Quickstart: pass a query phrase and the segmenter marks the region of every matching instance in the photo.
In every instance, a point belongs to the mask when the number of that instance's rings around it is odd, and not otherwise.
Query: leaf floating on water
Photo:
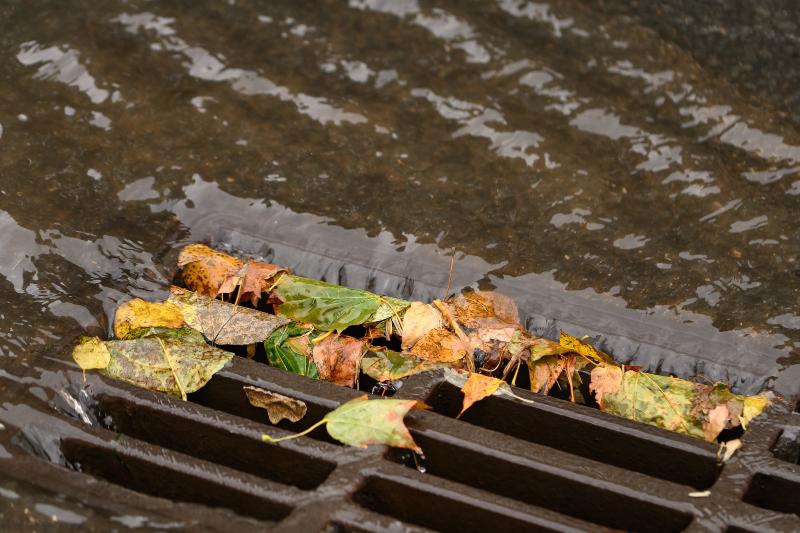
[[[174,330],[180,332],[168,337],[150,337],[127,340],[102,341],[96,338],[87,340],[73,350],[73,357],[83,369],[97,368],[110,377],[122,380],[147,389],[163,392],[180,397],[195,391],[207,383],[215,373],[231,361],[233,354],[218,349],[197,341],[196,333],[191,329]],[[102,367],[107,354],[107,366]]]
[[[448,363],[433,362],[418,358],[410,354],[384,349],[373,348],[361,359],[361,371],[378,382],[398,380],[419,373],[449,367]]]
[[[503,385],[509,386],[502,380],[476,373],[470,373],[469,377],[461,389],[464,396],[462,407],[457,419],[474,403],[494,394],[497,389]]]
[[[300,375],[316,379],[320,378],[319,371],[311,355],[312,348],[309,337],[311,330],[298,327],[294,325],[287,325],[276,330],[264,343],[265,349],[269,363],[273,366]]]
[[[342,405],[327,414],[324,418],[301,433],[280,438],[273,438],[268,435],[262,435],[262,440],[274,443],[299,437],[324,424],[330,436],[347,445],[362,448],[375,444],[382,444],[390,446],[410,449],[418,453],[423,452],[414,441],[402,420],[410,409],[427,409],[426,405],[415,400],[383,399],[368,400],[366,394]]]
[[[250,404],[256,407],[266,409],[271,424],[277,424],[284,419],[294,422],[301,420],[305,415],[307,411],[307,407],[305,403],[299,400],[274,392],[253,386],[244,386],[243,389]]]
[[[442,326],[443,324],[441,313],[432,305],[419,302],[412,302],[403,315],[402,324],[402,350],[410,350],[419,340],[429,332]]]
[[[362,290],[348,288],[324,282],[307,279],[291,275],[283,275],[272,293],[272,298],[278,298],[281,303],[276,306],[276,313],[295,321],[313,324],[318,329],[325,331],[334,331],[341,332],[349,326],[381,322],[402,312],[410,304],[401,300],[381,296]]]
[[[179,308],[170,302],[149,302],[136,298],[120,304],[116,311],[113,328],[115,336],[120,339],[127,338],[132,331],[137,329],[154,327],[173,328],[180,328],[186,325],[182,314]]]
[[[176,287],[172,287],[168,302],[178,308],[189,326],[203,333],[208,341],[220,345],[246,345],[263,342],[278,328],[288,323],[287,319],[253,309],[234,305],[210,298],[201,294]]]
[[[318,342],[314,343],[312,354],[314,362],[319,370],[319,374],[321,379],[340,385],[351,387],[355,384],[361,359],[366,350],[366,345],[364,341],[347,336],[330,335]]]

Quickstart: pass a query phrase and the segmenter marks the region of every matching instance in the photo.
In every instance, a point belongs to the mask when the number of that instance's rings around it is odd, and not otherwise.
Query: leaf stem
[[[266,434],[262,434],[261,438],[263,442],[273,443],[277,443],[282,441],[291,440],[298,438],[302,436],[306,435],[318,427],[327,423],[329,421],[325,417],[305,430],[299,433],[286,436],[278,438],[274,438]]]
[[[164,357],[166,362],[170,369],[181,394],[182,401],[187,401],[187,395],[184,387],[180,380],[177,372],[169,356],[169,353],[162,339],[158,338],[162,351]]]

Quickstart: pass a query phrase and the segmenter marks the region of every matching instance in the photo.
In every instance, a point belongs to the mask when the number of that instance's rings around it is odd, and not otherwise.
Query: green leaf
[[[306,376],[315,379],[319,379],[319,371],[313,359],[309,356],[311,352],[310,341],[307,335],[311,329],[305,329],[292,325],[287,325],[276,330],[264,343],[265,349],[269,363],[273,366],[302,376]],[[297,349],[299,341],[306,343],[308,351],[301,352]]]
[[[446,363],[427,361],[416,357],[408,353],[403,353],[387,349],[374,348],[361,359],[361,371],[367,375],[378,381],[384,381],[397,380],[412,375],[441,368],[446,368],[450,365]]]
[[[367,400],[367,394],[348,402],[331,411],[321,420],[300,433],[278,438],[273,438],[266,434],[262,435],[262,440],[273,443],[296,438],[307,434],[321,425],[325,425],[329,434],[338,441],[351,446],[363,448],[373,444],[384,444],[390,446],[410,449],[418,453],[423,453],[413,439],[403,421],[404,417],[410,409],[427,409],[426,405],[415,400],[385,399]]]
[[[327,430],[330,435],[341,442],[353,446],[364,448],[371,444],[383,444],[395,447],[407,448],[422,454],[422,451],[414,441],[402,420],[410,409],[422,407],[417,400],[383,399],[367,400],[367,395],[347,402],[328,414],[324,418],[327,423]]]
[[[176,330],[158,335],[127,340],[102,341],[98,339],[91,339],[75,348],[73,356],[82,368],[101,368],[103,373],[113,378],[122,380],[147,389],[158,391],[185,398],[186,394],[196,391],[207,383],[215,373],[232,360],[233,354],[208,345],[192,329]],[[99,363],[107,360],[106,366],[91,363]]]
[[[379,322],[401,314],[410,303],[402,300],[381,296],[362,290],[343,287],[337,285],[290,275],[283,275],[271,294],[281,299],[282,303],[276,306],[276,313],[280,315],[299,322],[311,323],[318,329],[325,331],[335,330],[341,332],[349,326]]]
[[[172,293],[166,301],[179,309],[186,323],[191,327],[201,332],[210,343],[222,345],[248,345],[265,341],[278,328],[288,323],[286,319],[264,312],[223,302],[195,292],[173,287]]]

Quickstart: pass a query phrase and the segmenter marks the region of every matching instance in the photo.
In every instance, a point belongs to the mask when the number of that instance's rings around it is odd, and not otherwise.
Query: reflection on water
[[[787,393],[797,392],[794,363],[800,360],[800,236],[796,223],[800,206],[800,131],[779,106],[741,88],[697,61],[704,50],[682,49],[637,21],[570,0],[549,3],[503,0],[494,3],[355,0],[326,2],[324,7],[293,3],[107,1],[101,4],[76,0],[66,9],[63,2],[13,3],[0,9],[0,288],[0,350],[9,366],[23,360],[35,367],[42,348],[85,331],[103,332],[118,301],[130,295],[158,297],[168,286],[175,247],[192,240],[214,240],[281,261],[301,273],[403,296],[438,297],[446,284],[450,253],[456,253],[455,286],[496,286],[517,297],[531,329],[551,336],[562,326],[585,334],[611,334],[602,342],[619,357],[655,369],[731,380],[745,391],[772,384]]]

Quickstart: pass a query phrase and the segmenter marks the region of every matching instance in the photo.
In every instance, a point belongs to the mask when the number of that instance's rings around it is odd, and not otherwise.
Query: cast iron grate
[[[91,409],[76,419],[62,416],[47,405],[21,407],[12,419],[20,421],[11,444],[31,451],[3,473],[23,479],[39,478],[72,491],[88,483],[102,493],[103,505],[135,505],[179,521],[189,516],[208,529],[258,529],[267,526],[291,530],[369,531],[430,529],[470,531],[523,529],[527,530],[800,531],[800,470],[796,455],[800,415],[778,402],[767,415],[756,420],[743,438],[744,446],[724,467],[718,464],[715,445],[605,414],[591,408],[517,389],[516,394],[534,400],[533,404],[496,396],[475,404],[460,421],[455,419],[461,403],[461,393],[438,372],[409,377],[396,396],[423,399],[433,410],[411,412],[406,421],[426,457],[418,459],[407,452],[377,446],[362,450],[341,446],[330,439],[324,429],[297,440],[268,446],[259,439],[264,432],[277,436],[297,431],[361,392],[291,374],[239,357],[187,402],[91,374],[84,377],[69,363],[60,363],[73,391],[81,391]],[[309,406],[305,420],[295,424],[267,425],[264,411],[250,406],[242,390],[243,385],[253,385],[301,399]],[[696,491],[710,491],[707,497],[690,497]]]

